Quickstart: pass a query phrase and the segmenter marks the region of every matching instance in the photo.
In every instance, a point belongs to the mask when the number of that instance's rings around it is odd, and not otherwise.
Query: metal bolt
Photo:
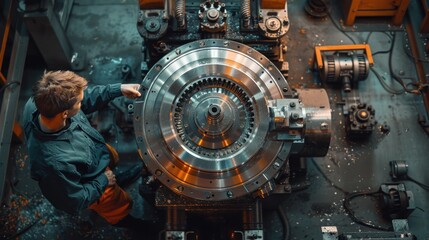
[[[176,188],[179,192],[183,192],[184,188],[183,186],[179,186]]]
[[[206,192],[205,196],[206,194],[206,199],[210,199],[211,197],[211,193],[210,192]]]
[[[285,185],[284,188],[285,193],[286,192],[290,192],[291,190],[291,186],[289,185]]]
[[[233,196],[233,193],[230,191],[227,192],[227,197],[230,198],[234,197]]]
[[[293,108],[296,106],[295,102],[292,102],[288,105]]]
[[[278,168],[279,170],[280,164],[277,162],[275,162],[273,166],[273,168],[277,170]]]
[[[155,171],[155,175],[157,176],[161,176],[162,175],[162,171],[158,169]]]
[[[291,117],[292,117],[293,120],[298,120],[299,118],[299,114],[297,113],[293,113]]]
[[[321,130],[325,130],[328,129],[328,124],[325,122],[323,122],[323,124],[322,122],[320,126]]]

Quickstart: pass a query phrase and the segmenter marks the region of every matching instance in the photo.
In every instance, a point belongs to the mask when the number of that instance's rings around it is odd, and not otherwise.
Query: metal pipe
[[[243,223],[243,229],[246,230],[259,230],[263,229],[262,209],[261,202],[259,199],[255,202],[255,206],[249,206],[243,210],[243,215],[242,219]]]
[[[174,17],[174,13],[173,9],[174,5],[174,1],[172,0],[165,0],[164,3],[164,8],[165,12],[164,17],[165,19],[169,19],[170,17]]]
[[[186,218],[185,211],[176,207],[168,207],[167,210],[166,229],[168,231],[184,231],[186,228]]]

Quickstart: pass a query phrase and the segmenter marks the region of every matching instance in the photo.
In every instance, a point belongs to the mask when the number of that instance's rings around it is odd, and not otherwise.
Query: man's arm
[[[123,95],[128,98],[135,98],[141,95],[138,90],[140,86],[139,84],[124,84],[116,83],[118,84],[99,85],[90,87],[85,90],[81,110],[86,114],[94,112],[104,107],[112,100],[118,97]]]

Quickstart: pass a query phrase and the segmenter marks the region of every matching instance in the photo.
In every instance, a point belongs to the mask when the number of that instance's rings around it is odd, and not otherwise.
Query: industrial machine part
[[[235,236],[241,236],[247,239],[263,239],[262,207],[260,199],[276,194],[291,193],[289,156],[293,155],[295,159],[308,156],[325,156],[329,148],[331,129],[331,112],[326,91],[304,89],[297,91],[290,88],[285,77],[289,68],[284,56],[286,48],[285,35],[289,27],[289,22],[286,1],[258,1],[242,0],[230,1],[206,0],[202,1],[164,1],[164,5],[153,1],[150,5],[140,3],[140,14],[137,26],[145,42],[143,46],[142,77],[142,96],[134,102],[134,127],[140,153],[151,175],[147,177],[141,187],[141,195],[157,207],[166,210],[167,220],[163,238],[178,236],[187,239],[190,235],[205,239],[204,234],[195,230],[191,222],[195,217],[199,221],[220,222],[215,216],[224,215],[233,220],[230,227]],[[179,21],[178,15],[187,17]],[[227,238],[219,235],[214,237]]]
[[[392,221],[393,231],[373,232],[375,231],[369,232],[362,232],[364,231],[356,232],[341,232],[340,234],[336,226],[322,226],[322,240],[371,240],[369,239],[377,240],[414,240],[417,238],[409,231],[408,222],[406,219],[393,219]]]
[[[389,184],[384,184],[380,186],[380,191],[383,195],[382,196],[382,205],[383,213],[388,217],[392,219],[406,219],[409,215],[415,208],[413,193],[411,191],[407,191],[403,183],[387,183]]]
[[[348,138],[356,138],[368,136],[372,133],[376,126],[377,122],[375,118],[375,109],[371,105],[365,103],[361,103],[357,104],[352,104],[348,110],[348,114],[345,116],[346,120],[345,128]]]
[[[314,47],[315,51],[314,57],[316,66],[319,70],[323,68],[324,66],[322,59],[322,53],[327,52],[351,51],[363,51],[363,54],[365,54],[368,60],[370,66],[374,66],[374,61],[372,55],[370,47],[368,44],[354,44],[352,45],[334,45],[320,46],[316,46]]]
[[[152,66],[168,52],[186,43],[203,39],[215,38],[235,41],[250,45],[270,59],[276,67],[280,69],[286,75],[289,69],[284,56],[286,49],[286,42],[285,35],[289,28],[287,1],[273,1],[265,0],[261,1],[239,0],[226,1],[212,0],[201,1],[197,0],[180,1],[162,0],[153,0],[148,2],[140,1],[140,12],[137,23],[137,28],[145,42],[142,48],[143,53],[142,70],[143,77]]]
[[[311,16],[317,18],[323,18],[327,16],[328,14],[326,5],[323,0],[307,0],[307,1],[304,7],[305,11]]]
[[[315,46],[314,60],[320,72],[321,78],[326,82],[331,83],[342,82],[344,91],[346,92],[350,92],[353,86],[360,80],[364,80],[368,75],[369,71],[369,67],[374,65],[374,63],[369,44],[355,44],[353,45],[343,45],[321,46]],[[358,53],[355,51],[361,51],[364,53]],[[329,51],[333,54],[328,54]]]
[[[165,35],[168,25],[168,19],[163,15],[163,11],[162,10],[154,9],[149,9],[151,10],[141,11],[137,21],[137,28],[141,36],[142,36],[147,39],[157,39]]]
[[[344,0],[345,17],[344,24],[349,26],[354,24],[356,17],[371,17],[388,16],[392,16],[392,25],[401,25],[410,1],[411,0],[398,0],[394,2],[391,0],[382,0],[375,2],[371,0]]]
[[[221,3],[218,1],[212,1],[208,0],[200,4],[200,8],[198,14],[200,21],[200,27],[203,32],[217,33],[218,32],[225,32],[227,27],[227,22],[226,22],[228,14],[225,7],[225,3]]]
[[[389,164],[391,169],[390,174],[391,176],[394,181],[403,180],[408,180],[416,184],[425,190],[429,191],[429,185],[427,185],[415,179],[407,174],[408,169],[408,165],[406,161],[403,161],[400,160],[396,161],[390,161]]]
[[[322,156],[326,154],[330,140],[331,116],[328,97],[324,90],[302,90],[295,95],[277,68],[264,56],[250,47],[236,42],[211,39],[186,44],[169,53],[151,69],[142,83],[143,95],[135,104],[135,130],[142,157],[149,168],[163,184],[175,192],[196,199],[213,201],[233,199],[259,190],[269,192],[265,187],[284,165],[290,153],[308,156]]]
[[[407,177],[408,165],[406,161],[403,161],[399,160],[397,161],[390,161],[389,164],[391,169],[390,174],[393,180],[406,179]]]
[[[345,52],[337,52],[331,55],[323,54],[323,68],[321,72],[321,76],[324,81],[328,83],[337,83],[341,81],[344,92],[350,92],[352,88],[356,85],[358,81],[363,81],[368,77],[369,71],[369,63],[367,58],[365,54],[357,54],[350,51]]]
[[[304,156],[323,156],[327,153],[330,141],[331,125],[331,115],[327,93],[323,90],[307,90],[293,91],[281,73],[270,60],[254,49],[246,45],[232,41],[216,39],[206,39],[186,44],[165,55],[148,73],[142,83],[142,96],[134,104],[134,127],[141,156],[153,177],[165,186],[159,189],[156,197],[157,205],[167,208],[181,206],[187,210],[201,207],[221,209],[247,209],[254,211],[259,208],[255,203],[255,197],[263,198],[273,193],[287,192],[290,188],[287,178],[280,181],[278,177],[289,174],[288,156],[292,154]],[[162,197],[170,191],[174,193],[171,198]],[[258,221],[257,227],[247,231],[262,230]],[[186,203],[178,196],[186,196]]]
[[[273,11],[272,9],[261,9],[260,12],[260,16],[262,16],[258,24],[261,32],[266,38],[275,39],[284,36],[287,32],[289,28],[289,21],[288,17],[287,6],[285,6],[285,7],[282,11],[278,11],[274,12]]]

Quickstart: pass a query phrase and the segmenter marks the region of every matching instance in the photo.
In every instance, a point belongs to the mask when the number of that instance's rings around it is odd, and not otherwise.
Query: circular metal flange
[[[186,44],[169,53],[153,66],[142,83],[142,96],[135,102],[134,125],[138,145],[143,159],[149,170],[165,185],[176,192],[195,199],[219,201],[239,197],[255,191],[275,176],[285,161],[293,143],[269,140],[267,136],[269,129],[270,116],[266,101],[293,96],[289,87],[281,72],[264,56],[248,46],[236,42],[214,39],[207,39]]]

